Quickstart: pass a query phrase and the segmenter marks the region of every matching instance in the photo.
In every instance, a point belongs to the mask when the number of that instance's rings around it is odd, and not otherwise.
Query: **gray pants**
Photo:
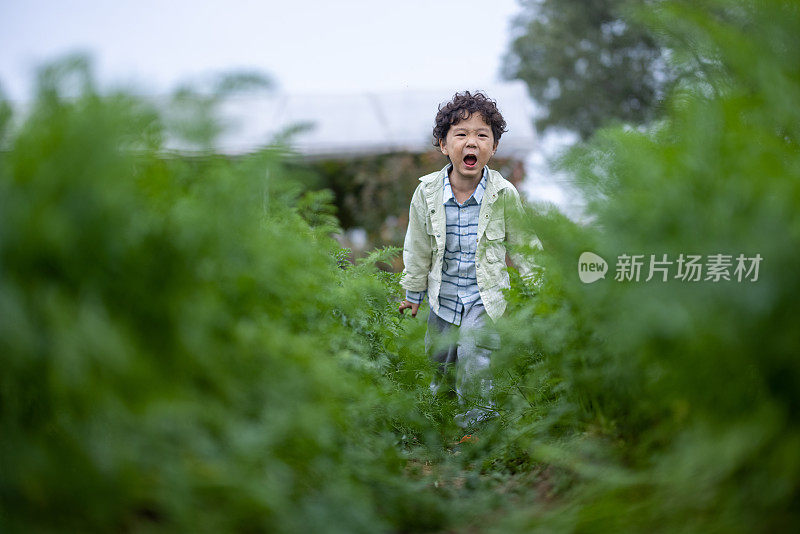
[[[482,301],[464,305],[460,327],[445,321],[431,311],[429,315],[425,343],[426,352],[433,362],[438,364],[437,372],[431,385],[431,391],[435,394],[445,387],[447,392],[455,392],[465,411],[456,417],[456,422],[465,427],[497,415],[491,400],[491,392],[492,384],[490,366],[491,352],[499,348],[499,337],[486,313]]]

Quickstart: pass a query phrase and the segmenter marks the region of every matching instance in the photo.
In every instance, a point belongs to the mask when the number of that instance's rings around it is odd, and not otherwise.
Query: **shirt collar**
[[[488,168],[484,167],[481,180],[470,198],[474,198],[477,204],[481,204],[486,187],[487,181]],[[445,170],[443,181],[443,204],[446,204],[451,198],[455,202],[449,178],[450,165]],[[464,204],[468,204],[469,200],[468,198]]]

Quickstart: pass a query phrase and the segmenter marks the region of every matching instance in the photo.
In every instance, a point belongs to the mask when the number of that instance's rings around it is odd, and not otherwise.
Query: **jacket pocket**
[[[505,248],[505,220],[501,218],[490,220],[485,231],[485,236],[486,258],[489,263],[494,263],[505,262],[506,249]]]
[[[504,240],[505,236],[505,218],[497,218],[489,221],[486,228],[485,233],[487,240],[495,241],[498,240]]]
[[[435,211],[428,214],[425,219],[425,227],[427,235],[435,236],[436,233],[433,218]]]
[[[438,246],[437,238],[436,233],[433,222],[430,217],[426,217],[425,229],[429,240],[430,246],[432,253],[432,262],[435,262],[436,253]]]

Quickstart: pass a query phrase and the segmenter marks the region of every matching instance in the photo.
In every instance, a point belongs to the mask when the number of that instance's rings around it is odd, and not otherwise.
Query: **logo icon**
[[[608,270],[608,264],[603,258],[596,254],[587,251],[582,253],[578,260],[578,274],[581,281],[587,284],[592,283],[604,277]]]

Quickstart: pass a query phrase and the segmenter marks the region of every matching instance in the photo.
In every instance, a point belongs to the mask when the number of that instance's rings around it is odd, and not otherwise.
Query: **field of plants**
[[[23,113],[0,101],[0,532],[476,532],[497,533],[536,532],[793,532],[800,529],[800,74],[800,7],[793,1],[662,3],[646,17],[651,30],[676,51],[672,60],[703,65],[667,98],[660,119],[644,129],[607,128],[566,154],[559,165],[582,185],[589,222],[578,224],[549,206],[528,206],[523,225],[543,243],[543,251],[527,250],[541,268],[535,281],[525,283],[513,272],[500,349],[492,358],[500,417],[475,430],[476,442],[458,443],[464,432],[452,423],[456,402],[430,394],[431,367],[424,354],[425,317],[400,317],[398,275],[376,268],[398,256],[395,248],[379,249],[353,265],[332,236],[339,228],[330,192],[316,190],[317,177],[279,146],[235,158],[214,153],[215,104],[244,80],[232,79],[211,93],[185,90],[161,106],[123,91],[99,92],[86,59],[72,58],[42,67],[31,105]],[[578,277],[578,257],[589,250],[609,262],[606,278],[585,285]],[[699,279],[686,275],[688,257],[699,256]],[[641,255],[641,277],[619,266]]]

